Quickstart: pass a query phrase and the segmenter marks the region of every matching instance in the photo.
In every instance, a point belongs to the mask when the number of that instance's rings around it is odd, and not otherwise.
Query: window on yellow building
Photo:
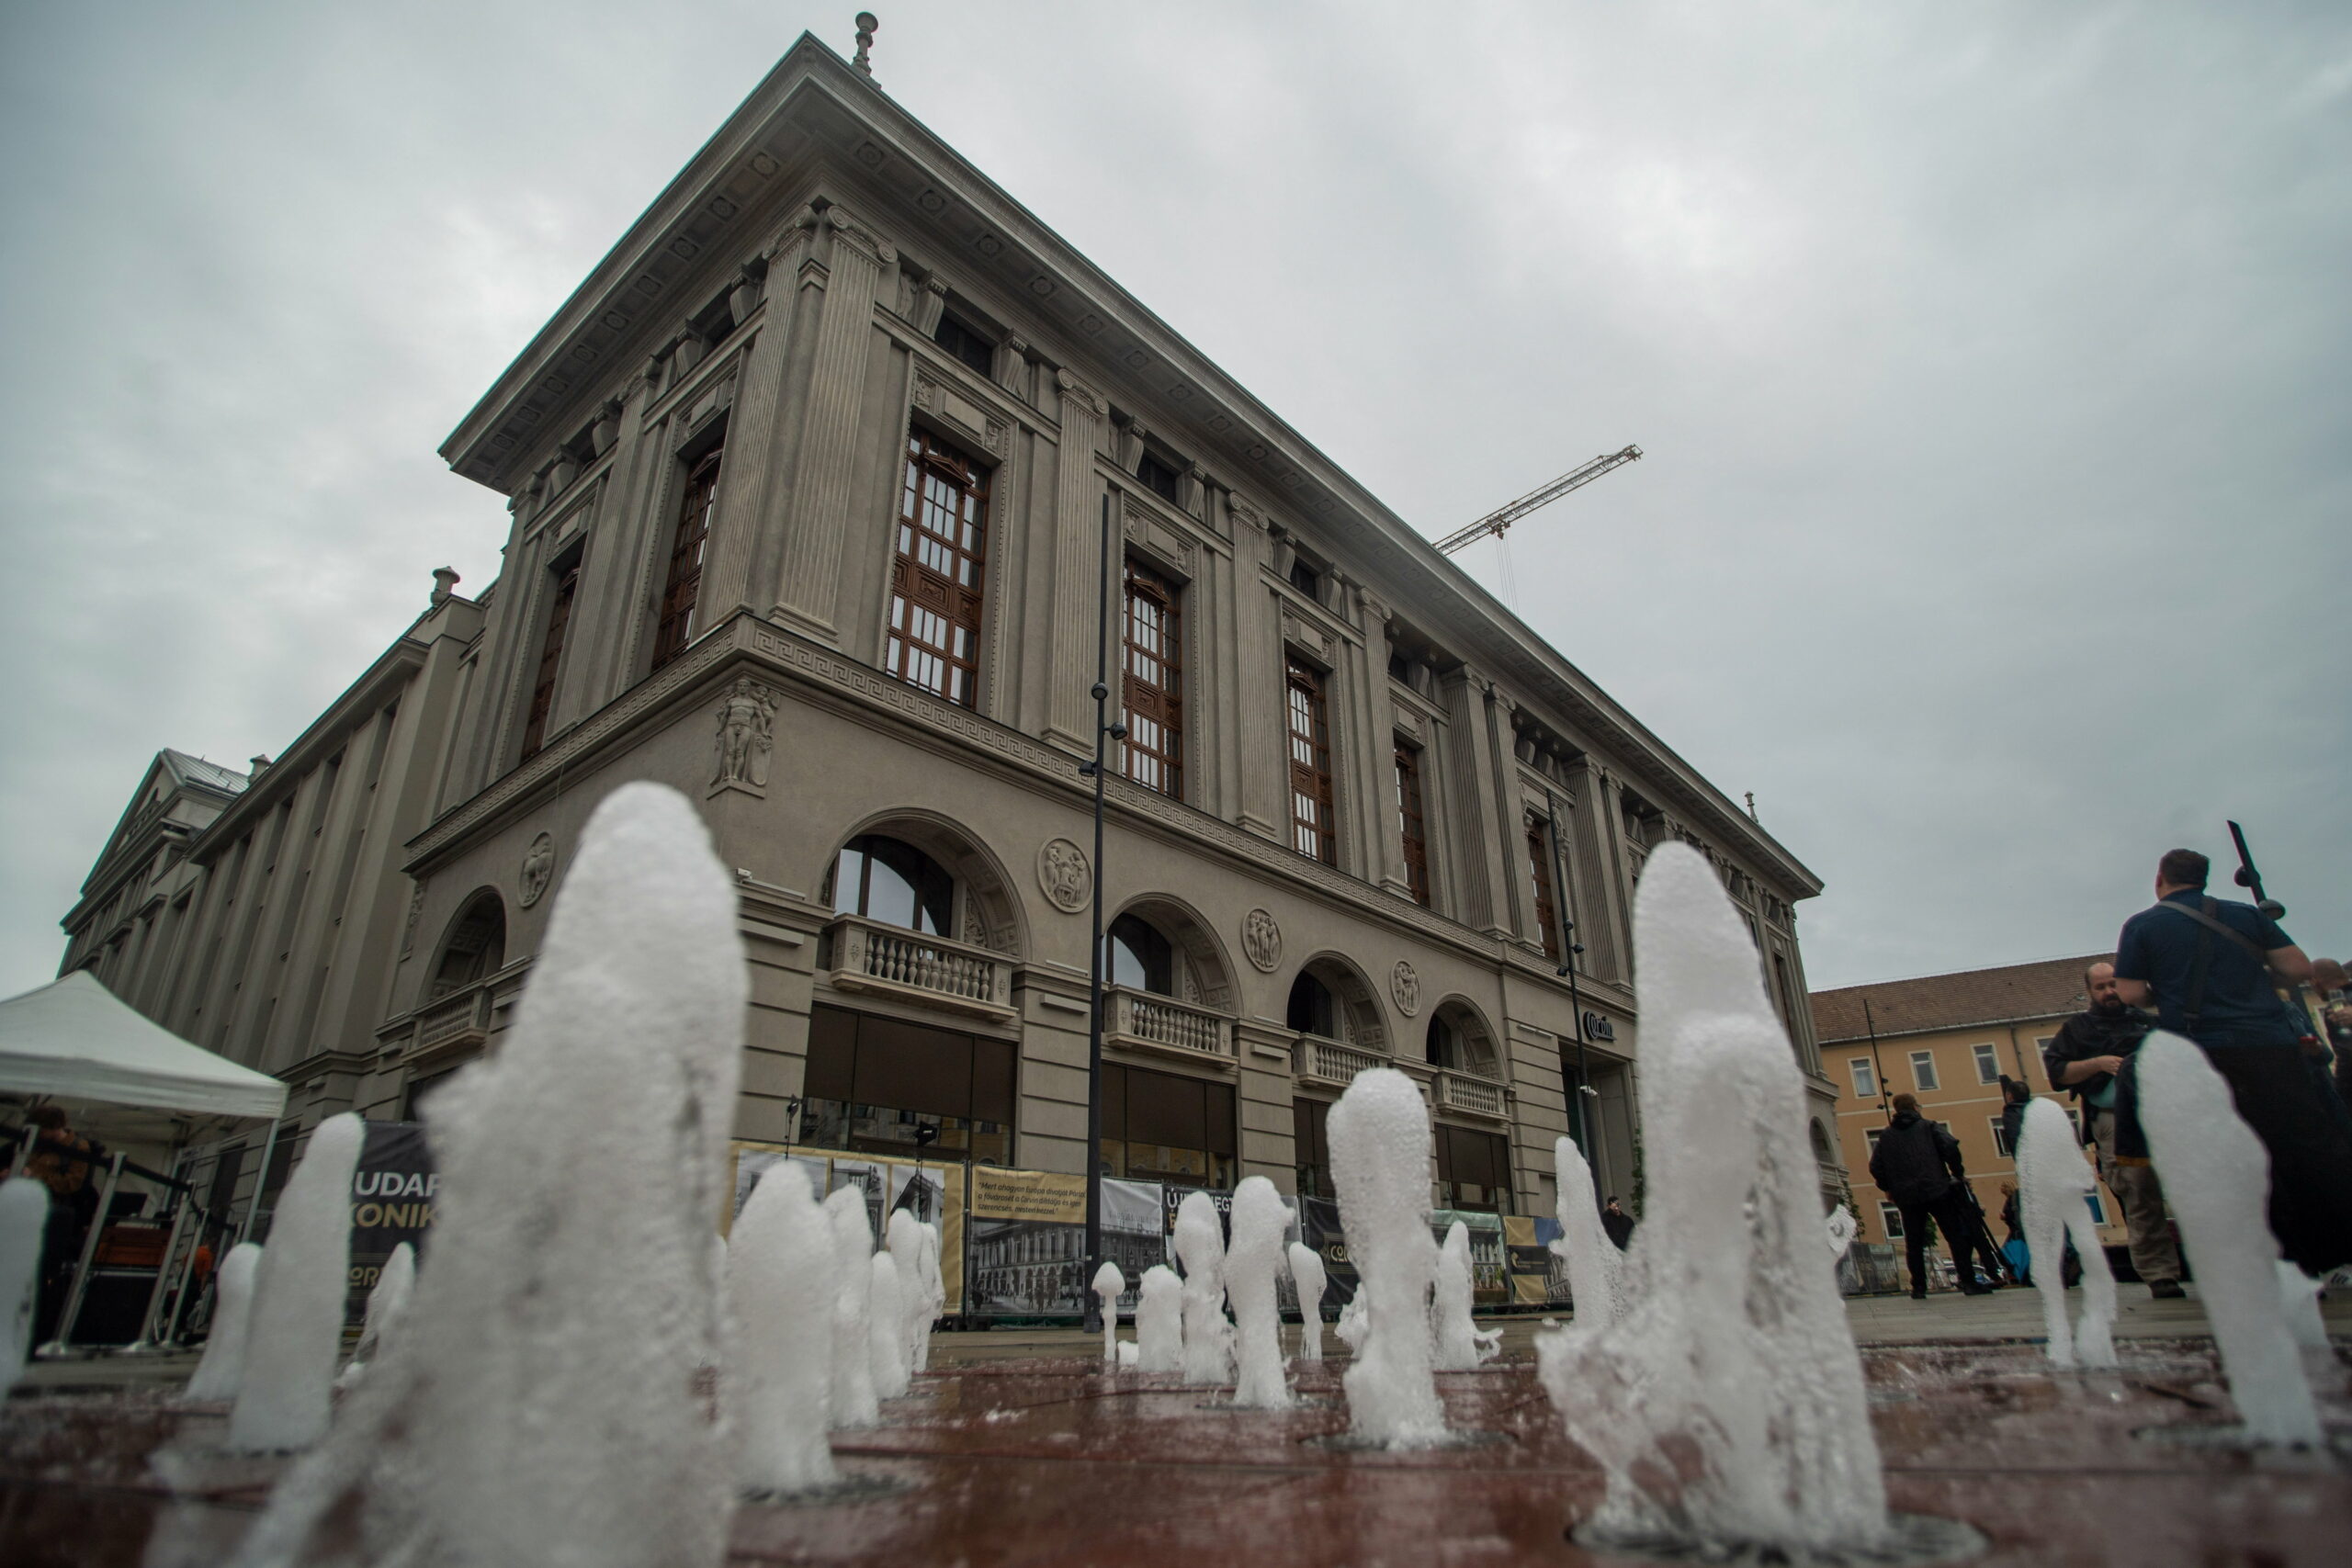
[[[1932,1092],[1940,1088],[1932,1054],[1925,1050],[1910,1054],[1910,1060],[1916,1089],[1921,1092]]]

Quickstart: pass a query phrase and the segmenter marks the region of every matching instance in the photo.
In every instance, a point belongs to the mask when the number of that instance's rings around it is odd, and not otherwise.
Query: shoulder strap
[[[2162,901],[2155,907],[2190,919],[2230,941],[2267,968],[2268,956],[2254,941],[2217,918],[2213,911],[2219,908],[2217,900],[2206,897],[2202,901],[2205,908],[2197,909],[2177,902]]]

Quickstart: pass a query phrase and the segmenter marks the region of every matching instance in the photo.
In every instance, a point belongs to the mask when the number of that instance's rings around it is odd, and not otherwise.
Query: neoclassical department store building
[[[1549,1213],[1554,1139],[1577,1124],[1607,1190],[1634,1190],[1639,1019],[1630,976],[1630,900],[1646,852],[1670,838],[1697,846],[1746,912],[1804,1070],[1826,1193],[1838,1190],[1832,1085],[1820,1075],[1792,908],[1820,884],[1751,819],[1376,500],[848,63],[805,36],[531,342],[441,448],[455,472],[512,498],[503,578],[468,599],[440,572],[427,609],[283,752],[243,773],[161,752],[67,919],[67,957],[167,1028],[288,1081],[301,1128],[344,1108],[397,1119],[507,1029],[583,820],[624,781],[662,780],[697,801],[737,881],[752,991],[737,1134],[846,1150],[956,1158],[1069,1173],[1084,1168],[1090,905],[1099,874],[1112,921],[1102,1159],[1113,1174],[1221,1187],[1255,1172],[1293,1191],[1329,1193],[1325,1111],[1360,1069],[1394,1064],[1424,1083],[1436,1124],[1430,1172],[1440,1206]],[[1115,719],[1103,865],[1092,863],[1091,801],[1099,600],[1107,592]]]

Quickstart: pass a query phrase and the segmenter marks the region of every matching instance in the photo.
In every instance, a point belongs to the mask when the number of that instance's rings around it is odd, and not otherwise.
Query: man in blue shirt
[[[2252,906],[2207,897],[2208,857],[2189,850],[2173,850],[2162,857],[2154,884],[2158,904],[2130,918],[2120,934],[2114,968],[2119,997],[2126,1005],[2154,1008],[2159,1026],[2196,1042],[2229,1086],[2237,1111],[2266,1145],[2270,1160],[2269,1223],[2286,1258],[2316,1275],[2352,1260],[2352,1137],[2324,1078],[2304,1015],[2281,1000],[2274,987],[2308,980],[2311,962],[2275,922]]]

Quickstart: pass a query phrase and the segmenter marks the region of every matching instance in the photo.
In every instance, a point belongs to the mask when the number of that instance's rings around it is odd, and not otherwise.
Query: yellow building
[[[2052,1097],[2074,1117],[2078,1102],[2049,1082],[2041,1052],[2069,1017],[2088,1006],[2083,971],[2112,955],[2096,954],[1814,992],[1811,997],[1823,1068],[1838,1086],[1836,1111],[1841,1153],[1851,1179],[1865,1243],[1901,1242],[1900,1216],[1868,1178],[1869,1162],[1879,1134],[1891,1118],[1893,1095],[1914,1093],[1925,1115],[1947,1124],[1960,1144],[1969,1181],[2000,1242],[2001,1184],[2015,1179],[2013,1155],[2001,1131],[2001,1076],[2028,1082],[2036,1095]],[[2120,1248],[2126,1235],[2120,1206],[2102,1183],[2094,1194],[2101,1241]]]

